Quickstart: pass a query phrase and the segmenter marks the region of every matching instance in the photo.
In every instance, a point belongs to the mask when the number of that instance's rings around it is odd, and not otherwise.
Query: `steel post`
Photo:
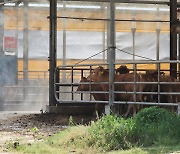
[[[4,6],[2,6],[4,5],[0,6],[0,55],[4,55],[3,47],[3,43],[4,31]]]
[[[177,0],[170,0],[170,22],[171,20],[170,25],[170,60],[177,60],[177,34],[172,32],[172,30],[173,24],[174,26],[177,21]],[[170,64],[170,75],[176,78],[177,76],[177,65],[176,63],[174,64]]]
[[[23,14],[24,12],[23,18],[24,22],[23,37],[23,83],[24,89],[23,93],[24,99],[25,101],[27,94],[28,77],[28,0],[25,0],[24,3],[24,10]]]
[[[108,59],[109,71],[109,105],[108,103],[109,107],[109,111],[106,106],[106,110],[107,114],[110,113],[110,109],[113,104],[114,100],[114,79],[115,65],[114,67],[115,59],[115,1],[113,0],[111,0],[110,5],[110,20],[109,24],[110,30],[110,38],[109,36],[110,40],[109,53]]]
[[[102,37],[102,49],[105,50],[106,46],[105,39],[106,41],[106,35],[105,37],[106,31],[106,21],[104,21],[103,24]],[[105,16],[106,14],[105,12],[106,8],[105,10],[105,5],[102,5],[102,12]],[[106,59],[105,56],[105,52],[103,52],[103,58],[102,56],[103,60],[104,64],[106,62],[105,59]]]
[[[50,26],[50,33],[49,56],[49,106],[55,106],[56,102],[55,95],[55,90],[54,86],[55,82],[54,80],[55,76],[56,60],[57,54],[57,0],[51,0],[50,3],[50,22],[49,20]]]
[[[63,29],[63,59],[62,66],[65,67],[66,67],[66,19],[62,19]],[[66,72],[64,69],[62,72],[62,82],[66,82]],[[63,2],[63,15],[65,15],[66,11],[65,13],[66,9],[66,2]]]
[[[132,37],[133,41],[132,39],[133,43],[133,62],[135,59],[135,36],[136,28],[131,28],[132,33]]]
[[[156,60],[159,61],[159,55],[160,41],[160,28],[157,28],[156,31],[156,37],[157,35],[156,40]],[[156,67],[158,71],[158,64]]]
[[[17,44],[18,42],[18,22],[19,24],[18,19],[19,15],[18,14],[18,3],[15,3],[16,11],[16,29],[15,36],[17,40]],[[18,44],[15,52],[15,55],[18,56]]]
[[[180,103],[178,103],[178,115],[180,115]]]

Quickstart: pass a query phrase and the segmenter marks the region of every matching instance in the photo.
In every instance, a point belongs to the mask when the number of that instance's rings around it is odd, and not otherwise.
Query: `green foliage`
[[[133,132],[134,126],[135,124],[133,119],[130,119],[126,120],[122,118],[117,117],[117,116],[108,115],[103,117],[95,123],[92,123],[91,127],[89,129],[88,144],[92,146],[93,145],[101,148],[105,151],[115,149],[113,150],[120,149],[124,149],[129,148],[132,146],[130,142],[133,137]]]
[[[174,113],[170,112],[165,109],[160,108],[156,107],[149,107],[151,108],[146,108],[138,113],[135,118],[135,124],[136,122],[135,131],[135,135],[138,143],[144,146],[149,146],[155,144],[161,144],[165,145],[165,144],[169,145],[170,144],[174,144],[180,142],[180,117]]]
[[[108,115],[103,117],[95,123],[93,123],[89,129],[88,144],[90,145],[94,145],[103,149],[106,151],[108,150],[125,149],[135,146],[143,146],[145,147],[153,145],[171,145],[175,144],[180,143],[180,117],[174,113],[170,112],[165,109],[160,108],[156,107],[151,107],[145,109],[141,111],[133,118],[125,119],[112,115]]]
[[[134,118],[124,119],[115,115],[107,115],[102,117],[96,122],[92,122],[90,126],[73,126],[75,124],[71,116],[69,119],[69,125],[72,126],[65,130],[60,133],[45,140],[43,143],[35,144],[28,146],[18,146],[16,150],[23,151],[26,153],[32,153],[39,149],[38,153],[58,153],[58,151],[65,151],[61,153],[69,153],[73,152],[82,153],[95,153],[105,151],[109,151],[113,150],[113,153],[143,153],[141,154],[150,153],[165,153],[173,151],[171,148],[176,146],[176,151],[180,150],[180,116],[179,116],[164,109],[156,107],[152,107],[141,110]]]
[[[36,127],[34,127],[30,129],[31,132],[36,133],[40,130]]]
[[[70,116],[69,119],[68,125],[71,126],[75,126],[76,125],[74,121],[72,116]]]

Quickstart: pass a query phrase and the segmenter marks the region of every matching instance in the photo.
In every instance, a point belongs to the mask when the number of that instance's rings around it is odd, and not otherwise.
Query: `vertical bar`
[[[157,65],[158,69],[157,67],[158,75],[158,88],[157,86],[158,90],[158,103],[160,103],[161,96],[160,95],[160,85],[161,87],[160,82],[160,63],[157,64],[158,66]]]
[[[17,40],[17,47],[15,53],[15,54],[18,58],[18,17],[19,19],[18,10],[18,2],[15,3],[16,11],[16,29],[15,36]],[[18,69],[17,72],[17,77],[16,82],[18,85]],[[17,61],[17,66],[18,66],[18,59]],[[18,67],[17,67],[17,68],[18,68]]]
[[[157,36],[156,43],[156,60],[159,61],[159,54],[160,40],[160,28],[157,28],[156,31]],[[155,66],[157,67],[157,71],[158,70],[158,66],[160,65]]]
[[[180,60],[180,32],[178,35],[178,60]],[[180,64],[178,62],[178,81],[180,81]]]
[[[175,25],[176,21],[177,23],[177,0],[170,0],[170,22],[171,20],[170,25],[170,60],[177,60],[177,34],[172,32],[172,26]],[[176,63],[172,63],[171,65],[170,63],[170,75],[176,78],[177,76],[176,71],[177,73],[177,65]]]
[[[156,28],[156,60],[159,61],[159,55],[160,41],[160,32],[161,28],[160,30],[160,24],[162,23],[158,22],[157,21]],[[157,6],[157,20],[161,20],[160,17],[159,6]],[[156,68],[158,71],[158,66],[159,66],[157,63]]]
[[[110,44],[110,22],[111,21],[107,20],[107,38],[106,36],[107,40],[107,45],[108,49],[107,54],[107,62],[108,64],[109,56],[109,52],[110,48],[109,50]],[[110,19],[110,5],[109,4],[111,3],[108,3],[107,8],[107,19]],[[108,67],[108,66],[107,65],[107,67]]]
[[[62,19],[62,22],[63,26],[62,24],[63,28],[63,61],[62,64],[64,69],[66,66],[66,19]],[[62,74],[63,83],[66,82],[66,70],[64,70],[63,69]],[[65,16],[66,3],[67,2],[63,1],[63,15]]]
[[[106,112],[108,112],[105,114],[109,114],[110,112],[110,108],[113,104],[114,100],[114,79],[115,65],[114,67],[115,59],[115,0],[111,0],[110,3],[110,20],[109,24],[110,30],[110,40],[109,55],[108,59],[109,71],[109,102],[108,107],[109,105],[109,111],[106,106],[106,110],[107,108]]]
[[[178,103],[178,115],[180,115],[180,103]]]
[[[104,51],[106,46],[105,40],[106,40],[105,36],[106,37],[105,35],[106,31],[106,21],[104,21],[103,24],[102,38],[102,46],[104,53],[103,51],[103,63],[105,63],[105,51]],[[102,5],[102,12],[105,16],[105,5]]]
[[[136,28],[132,28],[132,32],[133,40],[133,63],[135,60],[135,36]]]
[[[135,59],[135,38],[136,26],[136,22],[134,21],[132,23],[132,29],[131,27],[132,34],[133,48],[133,62]],[[134,19],[135,21],[135,17],[133,17],[133,21]]]
[[[15,5],[16,11],[16,28],[15,37],[17,40],[17,47],[15,53],[16,57],[18,54],[18,16],[19,18],[18,13],[18,3],[16,1]]]
[[[73,67],[71,69],[71,86],[72,96],[72,100],[74,100],[73,85],[73,81],[74,83],[73,76],[74,76]]]
[[[0,55],[4,55],[3,46],[4,31],[4,5],[1,5],[0,8]]]
[[[28,53],[29,55],[28,50],[28,0],[24,0],[24,8],[23,6],[24,11],[23,14],[24,12],[23,19],[24,23],[23,36],[23,81],[24,81],[23,83],[24,89],[23,93],[24,99],[26,98],[27,94],[28,77]]]
[[[81,69],[81,79],[83,76],[83,69]],[[81,93],[81,100],[83,100],[83,93]]]
[[[48,43],[50,43],[49,47],[50,45],[49,52],[49,106],[55,106],[56,102],[54,94],[55,93],[54,84],[55,84],[54,81],[54,75],[56,66],[57,50],[57,0],[51,0],[50,3],[50,24],[49,22],[50,26],[50,42]]]
[[[60,70],[58,69],[56,69],[55,74],[55,89],[56,91],[60,91],[60,86],[58,85],[56,85],[56,83],[60,83]],[[60,96],[59,98],[60,94],[59,92],[57,93],[55,92],[56,97],[57,95],[58,100],[56,100],[56,101],[60,100]]]
[[[137,91],[136,87],[137,87],[136,83],[137,79],[136,72],[137,64],[134,63],[133,65],[134,73],[134,102],[136,102],[137,95],[136,91]]]
[[[91,91],[92,87],[91,89],[91,80],[89,81],[89,85],[90,97],[90,102],[92,100],[92,96]],[[92,72],[92,66],[90,66],[90,75]]]

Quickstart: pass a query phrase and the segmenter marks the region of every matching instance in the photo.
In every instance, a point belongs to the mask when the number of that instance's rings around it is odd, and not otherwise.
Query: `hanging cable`
[[[137,55],[135,54],[134,56],[142,58],[149,60],[155,61],[155,60],[142,56]],[[134,55],[133,54],[128,52],[121,49],[116,48],[117,50],[125,53],[130,55]]]
[[[83,62],[93,57],[97,56],[97,55],[102,53],[108,50],[108,48],[95,54],[89,57],[78,62],[73,65],[75,66],[79,64],[82,62]]]

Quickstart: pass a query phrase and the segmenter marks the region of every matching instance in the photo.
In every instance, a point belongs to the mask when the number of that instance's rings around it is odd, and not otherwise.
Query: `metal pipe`
[[[49,20],[50,28],[50,34],[49,55],[49,106],[55,106],[56,102],[55,96],[54,95],[55,91],[54,86],[55,70],[56,66],[57,52],[57,0],[51,0],[50,3],[50,22]]]
[[[110,20],[109,24],[110,30],[110,38],[109,55],[108,59],[109,73],[109,109],[106,107],[107,114],[110,113],[110,108],[113,104],[114,100],[114,77],[115,65],[114,67],[115,59],[115,2],[116,1],[112,0],[110,2]]]
[[[180,63],[180,60],[169,60],[171,61],[165,60],[158,60],[160,61],[152,60],[145,60],[147,61],[143,60],[137,60],[133,63],[140,64],[151,64],[166,63]],[[80,64],[76,65],[77,67],[84,66],[98,66],[103,65],[101,66],[108,65],[103,63],[99,63],[97,64]],[[132,64],[132,61],[131,60],[123,61],[122,59],[122,62],[115,62],[114,64],[118,65],[119,64]],[[68,65],[67,64],[66,69],[68,69],[68,67],[71,67],[75,65]],[[60,66],[56,67],[59,69],[64,69]],[[74,68],[74,69],[78,70],[75,68]],[[83,69],[86,70],[88,69]]]
[[[173,21],[170,24],[170,60],[177,60],[177,34],[175,33],[173,33],[173,31],[172,27],[176,25],[175,24],[177,21],[177,0],[170,0],[170,21]],[[177,65],[176,63],[174,64],[170,64],[170,75],[176,78],[177,76]]]
[[[105,37],[106,31],[106,23],[104,20],[103,25],[102,38],[102,47],[103,51],[106,49],[106,45],[105,40],[106,42],[106,35]],[[101,7],[102,7],[102,12],[106,17],[106,11],[104,3]],[[103,59],[104,64],[106,62],[105,59],[105,52],[103,52],[103,57],[102,56]]]
[[[180,84],[180,82],[136,82],[136,84],[161,84],[159,85],[163,84],[176,85]],[[72,84],[64,83],[55,83],[55,85],[64,86],[72,86],[70,85],[78,86],[80,84],[89,85],[89,82],[82,82],[80,83],[70,83]],[[132,84],[135,82],[133,81],[131,82],[114,82],[114,84]],[[91,82],[91,85],[96,84],[100,84],[98,85],[103,84],[107,84],[110,82],[98,82],[94,83],[96,82]]]
[[[62,65],[65,69],[66,65],[66,19],[64,19],[62,20],[63,32],[63,60]],[[65,82],[66,82],[66,70],[62,71],[62,81]],[[66,6],[66,2],[63,1],[63,14],[65,15]]]
[[[132,0],[134,1],[126,0],[114,0],[115,3],[127,3],[142,4],[156,4],[165,5],[169,5],[169,2],[165,1],[159,1],[145,0],[147,1],[143,0]],[[84,1],[89,2],[109,2],[109,0],[71,0],[72,2],[75,1],[76,2],[77,1],[81,1],[86,2]],[[66,1],[70,1],[68,0],[63,0]]]
[[[18,22],[19,24],[18,19],[19,18],[18,11],[18,3],[15,3],[16,9],[16,28],[15,37],[17,40],[17,47],[15,53],[16,56],[18,56]]]
[[[168,23],[172,21],[164,20],[147,20],[143,19],[145,20],[141,19],[137,20],[139,19],[117,19],[114,21],[119,22],[155,22]],[[79,17],[74,17],[70,16],[72,17],[64,16],[57,16],[57,18],[62,19],[66,19],[81,20],[88,20],[103,21],[110,21],[110,19],[109,18],[105,19],[106,18],[102,19],[104,18],[93,18]]]
[[[156,105],[160,106],[158,105],[167,106],[178,106],[178,103],[161,103],[147,102],[135,102],[137,103],[133,102],[123,101],[119,102],[121,101],[117,102],[119,101],[114,101],[114,104],[137,104],[142,105],[140,104],[145,105]],[[108,101],[88,101],[90,100],[86,101],[82,101],[78,100],[73,101],[67,100],[60,100],[57,102],[62,103],[108,103]]]
[[[4,5],[0,6],[0,55],[4,55],[3,46],[4,30],[4,6],[2,6]]]
[[[74,79],[74,77],[73,79],[74,75],[73,66],[71,69],[71,92],[74,92],[73,91],[74,87],[73,89],[74,85],[73,87]],[[72,95],[72,100],[74,100],[74,95],[75,94],[71,93],[72,94],[71,97]]]
[[[23,6],[24,11],[23,14],[24,12],[23,19],[24,23],[23,36],[23,79],[24,83],[23,81],[24,91],[23,90],[24,97],[24,101],[26,98],[26,96],[28,92],[27,93],[27,89],[26,87],[28,84],[28,53],[29,55],[28,48],[28,0],[24,0],[24,8]]]

